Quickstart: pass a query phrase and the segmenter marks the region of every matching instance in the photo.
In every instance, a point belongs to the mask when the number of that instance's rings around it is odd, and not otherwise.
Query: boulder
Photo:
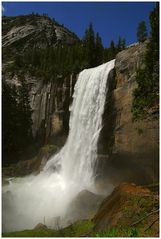
[[[38,223],[34,228],[34,230],[43,230],[48,229],[47,226],[41,223]]]

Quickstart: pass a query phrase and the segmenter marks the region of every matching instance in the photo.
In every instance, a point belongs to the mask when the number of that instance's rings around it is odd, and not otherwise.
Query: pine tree
[[[126,43],[125,39],[121,39],[121,37],[119,36],[117,45],[116,46],[116,51],[117,53],[125,49],[126,45]]]
[[[122,41],[120,35],[118,40],[117,47],[117,51],[119,52],[122,48]]]
[[[110,46],[108,52],[108,56],[110,61],[111,60],[115,58],[117,51],[117,49],[115,47],[114,41],[111,41]]]
[[[138,26],[137,31],[137,40],[140,42],[144,42],[147,38],[147,31],[146,26],[144,21],[141,21]]]
[[[121,50],[124,50],[126,47],[126,40],[124,39],[122,39],[121,44]]]
[[[150,88],[153,93],[159,95],[159,4],[157,4],[155,9],[151,12],[150,17],[150,27],[151,25],[150,39],[149,43],[147,45],[147,50],[145,58],[146,70],[148,75],[151,79],[151,84]]]
[[[99,33],[96,34],[95,47],[95,65],[100,65],[103,61],[103,56],[104,48],[102,44],[102,40],[100,36],[99,37]]]
[[[95,66],[95,54],[94,56],[95,48],[95,39],[93,27],[91,23],[90,24],[85,33],[85,35],[83,39],[84,56],[86,60],[87,67],[91,67]]]
[[[157,4],[156,7],[151,13],[149,19],[150,17],[150,27],[151,25],[150,40],[148,44],[147,43],[147,48],[148,50],[146,54],[146,64],[148,67],[148,69],[149,73],[154,71],[156,67],[159,71],[159,4]]]

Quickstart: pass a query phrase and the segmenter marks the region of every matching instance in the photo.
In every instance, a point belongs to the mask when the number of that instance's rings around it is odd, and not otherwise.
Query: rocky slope
[[[12,57],[12,54],[16,54],[17,51],[22,53],[26,50],[32,48],[44,48],[48,46],[56,46],[59,44],[66,44],[70,45],[79,41],[77,36],[62,25],[58,24],[54,19],[50,19],[47,15],[29,14],[31,15],[24,15],[12,17],[3,16],[2,21],[2,43],[4,59],[6,61],[10,57]]]

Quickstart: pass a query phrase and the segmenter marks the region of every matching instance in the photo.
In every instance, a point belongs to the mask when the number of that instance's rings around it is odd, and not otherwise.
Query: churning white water
[[[56,217],[64,218],[64,217],[69,204],[78,193],[83,190],[86,189],[93,191],[94,189],[94,170],[97,157],[97,144],[99,135],[102,125],[102,115],[104,111],[105,100],[108,88],[107,85],[107,80],[109,72],[114,68],[115,61],[113,60],[109,62],[97,67],[85,70],[81,72],[75,86],[72,105],[70,109],[70,126],[69,135],[66,143],[59,153],[49,160],[44,169],[39,175],[35,176],[32,175],[27,177],[11,180],[9,185],[3,187],[3,231],[12,231],[32,228],[39,223],[44,223],[50,226],[54,225],[54,221]]]

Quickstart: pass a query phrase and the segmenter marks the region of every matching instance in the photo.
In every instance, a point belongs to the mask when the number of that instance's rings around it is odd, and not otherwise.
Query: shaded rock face
[[[105,198],[93,219],[94,225],[94,230],[98,232],[99,231],[104,231],[111,227],[122,226],[135,226],[139,231],[145,235],[145,233],[148,229],[150,227],[154,236],[157,236],[159,232],[159,194],[151,192],[148,188],[145,188],[131,184],[124,183],[119,186],[115,189],[111,195]]]
[[[50,158],[53,155],[57,153],[59,149],[57,146],[53,145],[45,145],[45,146],[41,148],[36,156],[28,160],[23,160],[15,164],[13,164],[8,167],[4,167],[3,170],[2,175],[4,179],[7,179],[9,177],[21,177],[26,176],[32,174],[36,175],[42,171],[46,163]],[[4,180],[4,184],[6,183],[5,180]]]
[[[31,109],[33,110],[32,119],[33,123],[32,127],[33,133],[33,137],[39,139],[41,138],[46,140],[52,136],[57,135],[63,133],[67,134],[69,125],[69,106],[72,100],[72,96],[74,88],[75,83],[77,78],[75,75],[70,75],[69,77],[57,79],[56,81],[51,81],[46,84],[42,81],[37,80],[33,83],[31,88],[30,95]]]
[[[121,181],[129,181],[137,183],[144,183],[146,184],[158,181],[158,174],[159,136],[159,129],[158,114],[152,114],[148,117],[146,119],[133,122],[131,108],[132,108],[133,92],[137,85],[135,78],[138,67],[143,67],[143,55],[146,49],[146,44],[139,44],[129,48],[119,53],[116,57],[115,74],[110,81],[114,86],[108,94],[107,97],[107,102],[104,115],[104,125],[100,139],[102,145],[99,149],[99,164],[98,171],[100,168],[103,177],[107,177],[115,184]]]

